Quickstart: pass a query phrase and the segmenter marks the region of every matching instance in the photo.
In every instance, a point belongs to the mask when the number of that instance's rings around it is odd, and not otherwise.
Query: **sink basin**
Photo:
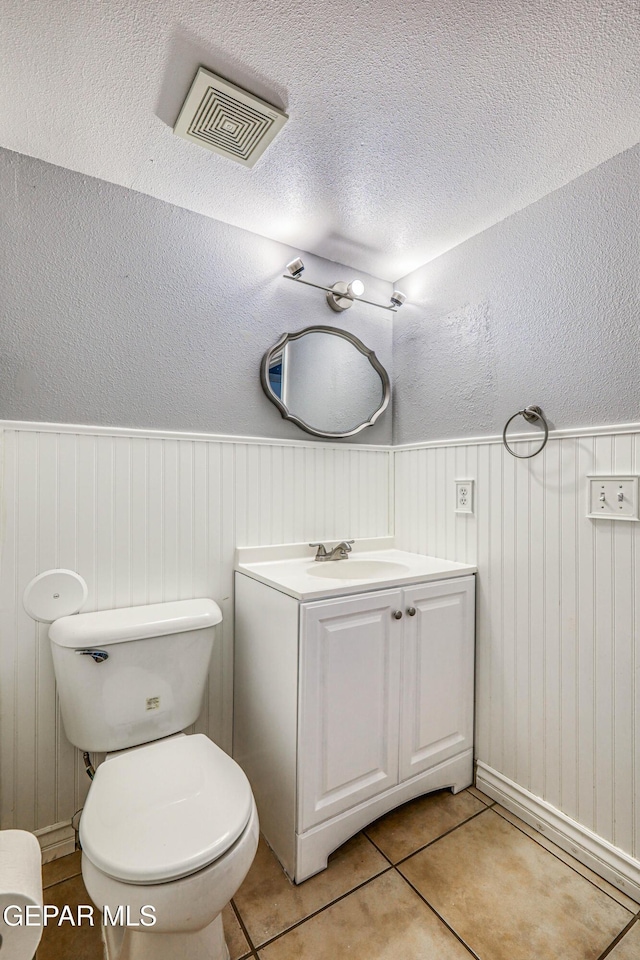
[[[406,564],[384,560],[369,560],[347,559],[349,560],[328,561],[321,563],[314,561],[306,571],[311,576],[329,579],[352,580],[371,580],[391,578],[405,575],[410,569]]]

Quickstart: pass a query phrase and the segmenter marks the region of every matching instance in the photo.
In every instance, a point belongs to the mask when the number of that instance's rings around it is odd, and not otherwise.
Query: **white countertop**
[[[414,583],[468,576],[478,571],[476,566],[408,552],[395,549],[394,537],[357,540],[348,559],[318,563],[314,559],[316,551],[307,544],[291,544],[263,547],[239,548],[236,552],[235,570],[302,601],[319,600],[327,598],[390,588]],[[369,571],[379,565],[376,576],[363,576],[357,565],[370,560]],[[326,541],[328,551],[338,541]],[[345,575],[352,570],[361,574],[351,577]],[[399,565],[394,568],[384,569],[385,564]],[[339,565],[340,570],[335,577],[331,574]]]

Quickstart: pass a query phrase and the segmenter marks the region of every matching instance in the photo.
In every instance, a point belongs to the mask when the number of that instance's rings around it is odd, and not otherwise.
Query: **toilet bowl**
[[[107,757],[97,768],[81,818],[82,873],[88,893],[100,913],[107,960],[229,960],[220,914],[246,876],[258,846],[258,818],[249,782],[238,764],[206,736],[181,732],[197,720],[202,704],[216,628],[223,618],[219,606],[210,599],[195,599],[67,616],[52,623],[49,633],[64,726],[69,740],[84,751],[107,752]]]
[[[245,878],[256,852],[259,831],[257,812],[248,781],[237,763],[203,735],[177,736],[109,755],[96,773],[80,823],[83,880],[90,897],[103,916],[103,934],[108,960],[228,960],[220,913]]]

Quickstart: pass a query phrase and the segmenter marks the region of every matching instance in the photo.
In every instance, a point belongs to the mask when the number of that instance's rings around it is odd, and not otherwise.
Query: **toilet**
[[[210,599],[196,599],[67,616],[52,622],[49,633],[63,721],[68,740],[84,751],[106,753],[106,758],[97,768],[80,821],[83,879],[91,899],[100,912],[107,960],[228,960],[229,954],[223,935],[221,912],[245,878],[257,850],[259,827],[255,803],[246,775],[234,760],[203,734],[184,735],[183,730],[196,721],[201,709],[216,626],[223,619],[219,606]]]

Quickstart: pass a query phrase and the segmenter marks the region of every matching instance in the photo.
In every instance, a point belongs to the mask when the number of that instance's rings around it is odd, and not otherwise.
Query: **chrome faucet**
[[[352,540],[342,541],[328,552],[323,543],[311,543],[309,546],[318,548],[316,553],[315,560],[319,562],[328,561],[347,560],[349,554],[352,550],[352,545],[356,541]]]

